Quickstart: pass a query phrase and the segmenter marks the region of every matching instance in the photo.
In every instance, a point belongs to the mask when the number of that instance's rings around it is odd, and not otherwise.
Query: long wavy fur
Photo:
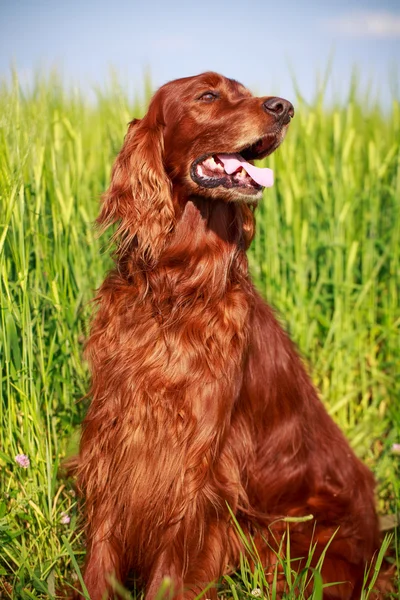
[[[325,589],[324,598],[359,598],[365,568],[379,546],[373,477],[352,452],[348,444],[323,407],[294,346],[251,283],[245,252],[254,234],[254,202],[242,200],[234,189],[203,188],[187,176],[193,159],[208,153],[236,152],[246,138],[251,143],[265,131],[278,131],[277,120],[263,110],[266,100],[253,98],[240,84],[212,73],[168,83],[157,92],[144,119],[132,121],[112,173],[110,186],[104,197],[99,222],[103,227],[116,223],[116,267],[106,278],[97,295],[97,307],[86,352],[92,372],[91,403],[83,425],[77,481],[83,497],[87,553],[83,578],[93,600],[114,596],[109,583],[111,574],[123,583],[133,575],[146,587],[146,598],[153,600],[165,575],[171,579],[175,598],[194,598],[204,586],[239,564],[239,553],[245,550],[231,519],[228,505],[247,535],[253,535],[266,568],[273,569],[284,530],[281,517],[313,515],[313,520],[291,524],[291,555],[299,559],[299,569],[304,566],[311,544],[315,544],[314,565],[333,536],[322,569],[324,583],[344,582]],[[218,89],[220,104],[199,93]],[[278,595],[283,593],[285,581],[278,581]],[[206,596],[216,598],[216,586]]]

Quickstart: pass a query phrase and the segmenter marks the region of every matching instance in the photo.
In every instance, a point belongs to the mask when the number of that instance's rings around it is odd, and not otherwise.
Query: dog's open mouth
[[[271,187],[273,184],[273,170],[266,168],[259,168],[248,162],[258,158],[262,158],[272,152],[276,148],[275,137],[271,142],[271,136],[260,139],[253,144],[245,148],[238,153],[226,154],[228,153],[221,153],[203,156],[194,161],[191,168],[191,177],[197,184],[207,188],[222,186],[226,188],[240,188],[247,193],[258,193],[265,187]]]

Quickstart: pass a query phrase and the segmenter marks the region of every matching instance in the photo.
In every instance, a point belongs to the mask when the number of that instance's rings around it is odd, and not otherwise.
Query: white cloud
[[[400,12],[396,13],[387,11],[358,11],[345,14],[339,17],[329,19],[324,21],[329,30],[337,34],[352,37],[385,38],[400,38]]]

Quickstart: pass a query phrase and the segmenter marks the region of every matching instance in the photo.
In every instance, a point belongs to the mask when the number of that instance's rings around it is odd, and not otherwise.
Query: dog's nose
[[[288,101],[282,98],[278,97],[270,97],[263,103],[263,107],[266,112],[272,115],[277,119],[283,122],[287,124],[294,115],[294,108],[292,104]]]

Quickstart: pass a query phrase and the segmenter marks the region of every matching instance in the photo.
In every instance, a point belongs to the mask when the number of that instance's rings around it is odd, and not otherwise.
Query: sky
[[[345,100],[352,71],[356,67],[363,87],[372,82],[373,96],[384,104],[390,103],[393,96],[400,97],[400,0],[223,0],[139,0],[0,0],[0,79],[9,79],[11,66],[15,65],[22,85],[29,85],[38,69],[47,73],[55,66],[69,85],[78,86],[90,97],[95,87],[111,86],[110,70],[117,73],[119,81],[130,92],[140,92],[143,88],[144,72],[149,71],[154,88],[176,78],[213,70],[238,80],[260,95],[279,95],[293,100],[296,80],[299,91],[310,102],[315,94],[318,78],[322,78],[331,64],[326,99]]]

